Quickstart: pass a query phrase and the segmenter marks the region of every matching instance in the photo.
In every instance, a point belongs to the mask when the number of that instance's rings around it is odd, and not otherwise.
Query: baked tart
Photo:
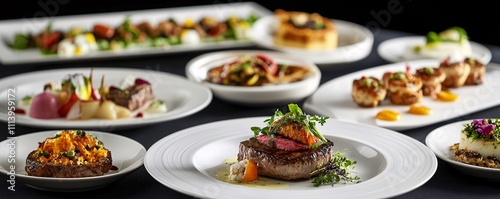
[[[278,27],[274,34],[274,41],[275,45],[282,46],[293,47],[311,50],[324,50],[335,49],[338,44],[338,34],[333,21],[316,13],[308,13],[296,11],[287,11],[280,9],[275,10],[275,15],[279,21]]]

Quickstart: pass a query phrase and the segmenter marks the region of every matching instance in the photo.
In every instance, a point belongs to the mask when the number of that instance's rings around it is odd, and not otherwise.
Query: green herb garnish
[[[51,155],[47,153],[43,150],[37,153],[37,155],[38,157],[43,156],[46,158],[49,158],[50,156]]]
[[[86,134],[86,132],[82,130],[77,130],[76,133],[79,137],[84,137]]]
[[[310,147],[314,148],[328,141],[324,138],[316,127],[316,123],[323,125],[329,117],[311,116],[303,113],[300,107],[296,104],[293,103],[288,105],[289,112],[285,114],[279,110],[276,110],[274,115],[270,116],[272,117],[263,121],[268,125],[262,128],[258,127],[251,127],[251,129],[254,133],[254,138],[260,134],[267,135],[271,137],[270,141],[270,146],[272,146],[273,139],[277,133],[277,131],[282,125],[287,123],[296,122],[302,125],[305,129],[305,130],[322,141]]]
[[[398,72],[390,74],[390,79],[401,80],[405,79],[406,77],[404,73],[402,72]]]
[[[341,152],[336,152],[330,162],[312,173],[314,175],[319,175],[312,179],[313,186],[317,187],[323,185],[331,185],[333,186],[342,180],[346,183],[357,183],[361,182],[359,175],[353,175],[356,162],[349,159],[345,156],[343,156]]]
[[[424,69],[424,73],[428,75],[430,75],[434,74],[434,69],[430,67],[425,67]]]

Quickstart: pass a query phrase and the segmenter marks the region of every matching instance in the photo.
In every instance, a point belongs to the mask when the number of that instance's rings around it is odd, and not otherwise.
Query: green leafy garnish
[[[15,33],[14,41],[11,46],[12,48],[22,50],[20,49],[25,49],[29,48],[29,43],[31,39],[31,35],[27,34],[23,34],[20,33],[16,34]]]
[[[312,180],[313,186],[317,187],[323,185],[331,185],[333,186],[342,180],[346,183],[357,183],[361,182],[359,176],[353,174],[356,162],[349,159],[345,156],[343,156],[341,152],[336,152],[330,162],[312,173],[314,175],[318,175]]]
[[[323,125],[329,117],[311,116],[303,113],[300,107],[296,104],[292,104],[294,103],[288,105],[289,112],[285,114],[279,110],[276,110],[274,114],[268,119],[263,122],[267,124],[264,128],[258,127],[251,127],[251,129],[254,133],[254,138],[260,134],[267,135],[271,137],[270,141],[270,146],[272,146],[273,139],[277,133],[277,131],[282,125],[287,123],[296,122],[302,125],[305,129],[305,130],[322,141],[312,146],[312,147],[316,147],[327,141],[322,135],[316,127],[316,123]]]
[[[451,27],[447,29],[439,33],[439,34],[433,31],[428,32],[426,36],[426,44],[428,45],[433,43],[444,42],[461,42],[464,40],[469,40],[468,36],[466,32],[463,28],[459,27]],[[455,31],[457,32],[459,36],[458,40],[452,39],[450,38],[450,34],[454,33]]]

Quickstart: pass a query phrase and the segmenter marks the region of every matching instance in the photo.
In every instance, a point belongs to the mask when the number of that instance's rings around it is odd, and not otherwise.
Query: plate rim
[[[131,118],[126,118],[127,121],[123,120],[105,120],[97,119],[86,121],[68,121],[60,123],[57,122],[65,118],[59,118],[51,122],[46,122],[49,120],[37,119],[33,119],[26,116],[27,118],[20,119],[16,118],[16,124],[35,127],[44,128],[104,128],[100,125],[104,125],[106,129],[111,128],[114,130],[132,128],[136,128],[141,126],[180,119],[196,113],[207,107],[211,102],[213,98],[213,94],[211,90],[205,87],[190,81],[184,77],[179,75],[162,71],[155,71],[154,76],[159,75],[163,77],[168,77],[169,79],[188,84],[193,88],[197,88],[199,92],[196,93],[205,98],[196,99],[196,104],[190,105],[193,107],[185,106],[180,108],[190,108],[180,114],[167,117],[140,118],[140,119]],[[26,84],[27,82],[21,80],[27,76],[34,76],[39,77],[45,74],[66,72],[69,73],[73,73],[72,71],[86,70],[89,71],[92,69],[95,71],[106,71],[133,72],[130,74],[139,73],[144,74],[148,73],[148,69],[126,68],[102,67],[91,68],[93,67],[76,67],[74,68],[62,68],[42,70],[22,73],[10,76],[0,79],[0,92],[3,92],[10,88],[9,86],[14,83]],[[8,114],[0,114],[0,122],[8,122]],[[129,119],[133,120],[131,124]],[[55,122],[58,125],[54,125]]]
[[[175,132],[160,139],[150,147],[145,156],[144,165],[149,174],[157,181],[165,186],[185,194],[198,197],[208,197],[206,193],[200,193],[193,191],[200,187],[190,184],[191,188],[183,188],[178,184],[161,179],[162,175],[160,174],[155,175],[155,169],[168,170],[164,165],[168,160],[156,157],[157,154],[164,155],[166,149],[163,147],[169,142],[173,142],[168,139],[173,139],[182,134],[185,135],[191,133],[195,133],[194,131],[213,126],[241,122],[254,122],[261,121],[269,117],[261,116],[256,117],[236,118],[211,122],[191,127]],[[417,140],[406,135],[387,129],[365,124],[359,124],[346,121],[334,120],[334,122],[346,125],[351,125],[357,128],[361,127],[374,129],[388,136],[393,135],[398,138],[413,144],[413,147],[418,147],[423,157],[425,157],[427,162],[425,165],[430,167],[425,176],[413,185],[404,190],[386,190],[380,193],[379,197],[392,197],[409,192],[421,186],[431,179],[437,169],[437,159],[433,152],[424,144]],[[193,153],[184,151],[179,152],[185,156],[189,156],[190,163],[185,164],[193,164],[193,154],[197,153],[196,149]],[[387,164],[386,168],[378,173],[390,173]],[[231,185],[225,185],[223,184],[220,190],[226,190],[226,188],[231,188]],[[214,182],[223,183],[211,178],[204,176],[210,179],[209,182]],[[373,148],[374,150],[381,151],[387,151],[388,149]],[[204,175],[202,172],[196,169],[194,172],[198,173],[198,175]],[[354,137],[347,136],[342,138],[353,140]],[[264,192],[270,194],[273,190],[261,190]],[[160,168],[156,167],[155,162],[164,166]],[[368,181],[378,178],[383,178],[378,175]],[[243,134],[233,135],[232,137],[241,136]],[[366,141],[355,140],[364,144]],[[411,180],[415,178],[406,177],[405,179]],[[170,177],[181,178],[175,175]],[[290,192],[295,190],[286,190]],[[260,191],[260,189],[251,189],[256,190]],[[369,134],[373,132],[365,132]],[[334,132],[332,136],[336,136]],[[169,153],[173,153],[171,149]],[[173,170],[178,170],[174,168]]]
[[[381,42],[377,47],[377,53],[380,57],[386,61],[393,63],[401,62],[406,61],[410,61],[403,58],[404,59],[399,59],[395,56],[391,56],[383,51],[388,48],[389,44],[391,44],[400,40],[404,41],[405,39],[407,43],[413,43],[409,41],[413,41],[425,39],[425,36],[400,36],[402,37],[398,37],[387,39]],[[473,41],[469,41],[469,44],[470,42],[472,48],[478,48],[482,50],[485,54],[485,55],[481,60],[486,64],[487,64],[491,61],[492,57],[492,53],[490,49],[484,45]],[[433,59],[433,58],[421,58],[422,59]],[[435,59],[436,59],[440,60],[438,58],[434,58]]]

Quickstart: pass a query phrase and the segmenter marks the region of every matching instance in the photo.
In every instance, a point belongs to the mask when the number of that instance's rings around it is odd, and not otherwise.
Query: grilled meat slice
[[[112,101],[116,104],[127,108],[131,111],[134,111],[142,107],[147,103],[155,99],[152,89],[150,84],[141,84],[139,85],[135,85],[128,88],[124,90],[116,89],[110,90],[108,94],[106,95],[106,99]]]
[[[111,169],[112,165],[112,161],[111,152],[108,150],[107,156],[101,158],[96,162],[78,165],[68,165],[48,163],[44,163],[37,160],[37,150],[30,152],[26,160],[25,170],[29,176],[49,177],[62,178],[72,178],[85,177],[100,176],[106,174]]]
[[[313,177],[312,172],[331,161],[333,154],[334,142],[329,141],[313,149],[309,149],[293,151],[287,151],[273,148],[261,143],[255,138],[251,138],[248,140],[242,141],[239,146],[238,160],[249,159],[257,163],[259,175],[266,176],[278,179],[291,180],[307,179]]]

